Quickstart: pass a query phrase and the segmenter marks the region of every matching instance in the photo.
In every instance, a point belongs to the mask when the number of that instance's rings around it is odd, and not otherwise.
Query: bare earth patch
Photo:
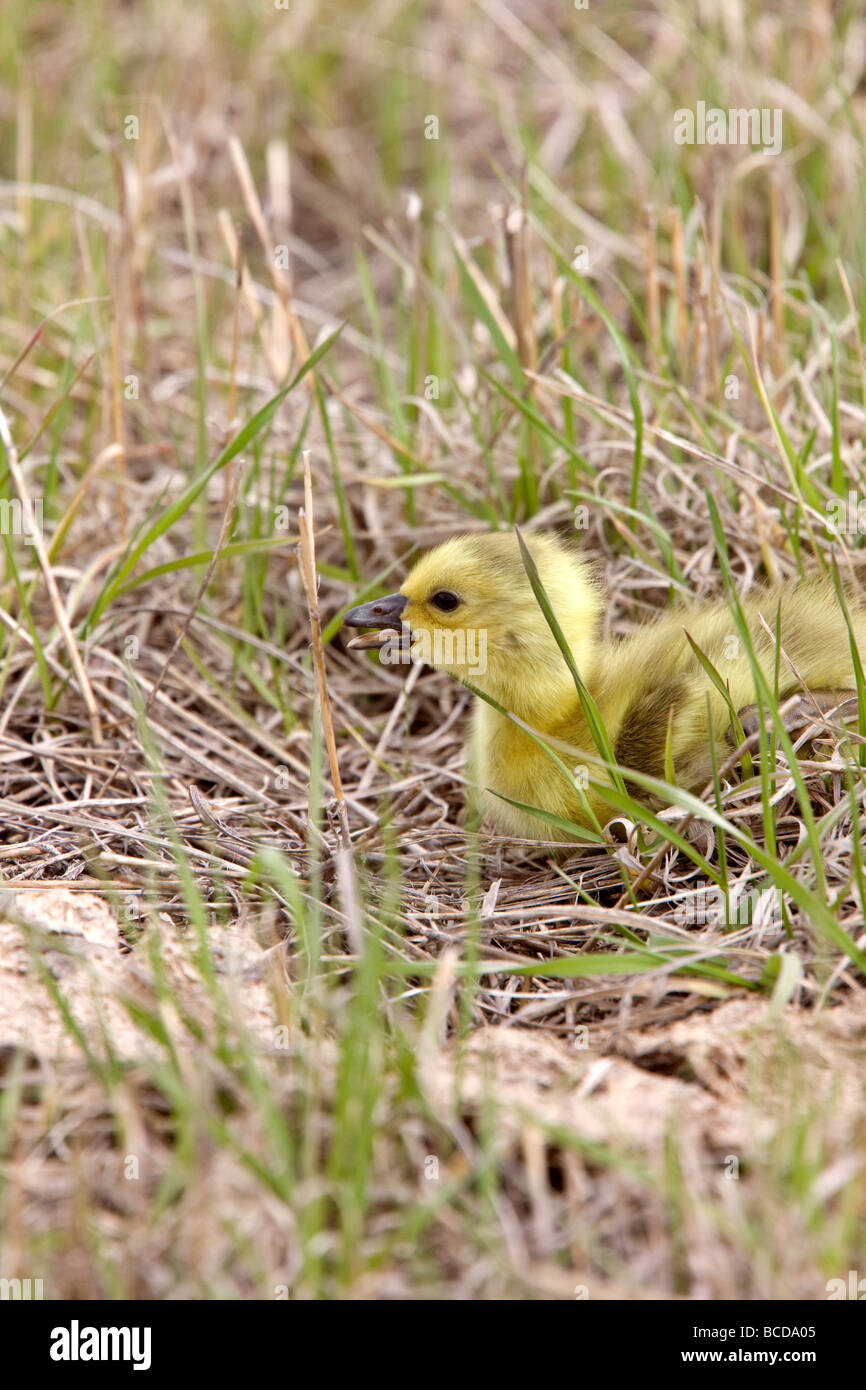
[[[427,1031],[419,1049],[419,1076],[435,1126],[409,1120],[428,1170],[444,1132],[457,1142],[432,1182],[458,1178],[490,1157],[482,1134],[496,1114],[490,1142],[504,1180],[496,1202],[513,1243],[514,1275],[527,1293],[539,1297],[659,1297],[686,1278],[693,1297],[825,1297],[808,1262],[798,1269],[797,1240],[808,1208],[832,1207],[837,1193],[863,1166],[862,1117],[866,1110],[866,1004],[862,990],[820,1013],[791,1005],[773,1022],[765,999],[735,999],[669,1024],[623,1030],[599,1051],[521,1026],[478,1026],[460,1047]],[[97,895],[47,888],[7,900],[0,923],[0,1055],[4,1090],[21,1087],[21,1107],[8,1167],[20,1239],[37,1240],[41,1230],[74,1223],[83,1183],[94,1219],[110,1249],[117,1241],[139,1297],[184,1296],[187,1276],[221,1286],[240,1232],[255,1243],[262,1281],[250,1294],[289,1289],[299,1272],[295,1215],[263,1190],[247,1163],[260,1144],[259,1119],[231,1074],[212,1060],[221,1037],[232,1036],[254,1051],[277,1105],[292,1113],[302,1078],[313,1070],[323,1091],[334,1085],[335,1054],[289,1028],[291,990],[274,948],[264,949],[242,925],[214,930],[211,951],[220,986],[215,993],[194,961],[195,944],[166,921],[153,957],[146,935],[130,950],[110,909]],[[820,1132],[811,1189],[800,1194],[801,1211],[779,1209],[789,1240],[784,1268],[748,1269],[725,1227],[746,1224],[753,1203],[778,1187],[793,1121],[813,1123]],[[171,1221],[158,1236],[145,1219],[149,1202],[169,1178],[178,1120],[170,1086],[153,1082],[164,1043],[153,1038],[157,1020],[167,1035],[194,1107],[236,1131],[236,1144],[219,1146],[201,1134],[194,1185],[180,1184]],[[668,1241],[672,1198],[663,1174],[671,1160],[690,1193],[690,1237],[678,1269]],[[100,1277],[82,1256],[56,1263],[52,1296],[96,1296]],[[389,1172],[394,1147],[383,1134],[373,1150],[377,1184],[397,1190],[411,1175]],[[410,1291],[393,1269],[358,1286],[361,1295],[401,1297]],[[162,1260],[165,1239],[191,1263],[186,1274]],[[229,1229],[208,1219],[214,1201],[235,1214]],[[113,1074],[113,1107],[105,1103],[106,1068]],[[765,1296],[754,1274],[770,1281]]]

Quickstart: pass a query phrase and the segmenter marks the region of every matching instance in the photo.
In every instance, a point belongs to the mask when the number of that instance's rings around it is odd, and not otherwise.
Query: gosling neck
[[[552,650],[547,650],[534,661],[499,660],[492,662],[484,676],[474,678],[473,684],[509,711],[540,732],[552,732],[573,715],[579,699],[573,676],[561,652],[554,644]],[[570,647],[580,676],[590,690],[594,684],[595,662],[588,646]]]

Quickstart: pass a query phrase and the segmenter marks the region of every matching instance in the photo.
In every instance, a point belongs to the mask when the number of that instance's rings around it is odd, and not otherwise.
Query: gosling
[[[399,592],[352,609],[342,617],[347,626],[383,629],[353,640],[351,646],[393,649],[401,639],[412,660],[423,660],[476,688],[545,739],[565,764],[566,773],[523,728],[482,698],[475,701],[467,758],[472,802],[490,825],[509,836],[550,840],[550,825],[524,808],[532,807],[576,828],[573,836],[561,826],[561,837],[582,838],[578,829],[602,825],[614,812],[592,784],[609,784],[573,677],[530,585],[515,533],[457,536],[419,558]],[[565,541],[539,532],[525,541],[582,681],[594,701],[618,766],[664,781],[672,762],[677,786],[696,793],[712,778],[713,758],[723,763],[736,745],[731,714],[753,708],[757,701],[752,665],[739,642],[731,610],[724,601],[689,605],[651,621],[624,639],[604,640],[600,632],[605,595],[591,564]],[[771,691],[775,688],[777,649],[760,618],[774,631],[778,605],[782,605],[778,688],[780,701],[807,686],[823,709],[853,695],[856,679],[847,624],[832,586],[822,580],[765,589],[741,602],[755,654]],[[866,656],[866,608],[851,599],[849,609],[857,646]],[[722,695],[694,651],[686,632],[726,683],[729,700]],[[572,772],[583,751],[589,756],[589,785],[582,787]],[[652,804],[662,804],[629,782],[628,792]]]

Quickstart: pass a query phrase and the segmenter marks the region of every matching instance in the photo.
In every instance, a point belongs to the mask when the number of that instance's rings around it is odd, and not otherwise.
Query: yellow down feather
[[[685,630],[721,675],[737,712],[757,703],[752,667],[726,602],[684,605],[620,640],[603,641],[599,631],[606,598],[591,566],[576,550],[552,535],[529,535],[526,542],[581,676],[600,713],[618,764],[664,779],[666,749],[671,753],[678,786],[699,791],[712,776],[711,739],[722,762],[732,753],[730,710],[689,646]],[[537,731],[576,751],[558,754],[571,769],[580,761],[580,750],[598,756],[572,676],[533,593],[513,533],[456,536],[420,558],[399,591],[405,600],[401,622],[411,630],[413,655],[471,683]],[[469,773],[475,798],[488,821],[504,832],[531,838],[552,838],[550,826],[508,804],[502,797],[539,808],[582,827],[593,823],[572,775],[567,778],[527,734],[482,700],[476,699],[469,745]],[[800,678],[813,692],[849,692],[856,686],[848,630],[833,587],[819,580],[760,591],[742,601],[754,648],[771,691],[775,684],[776,642],[764,631],[759,616],[775,631],[777,607],[781,601],[780,699],[802,690]],[[866,609],[852,599],[848,604],[858,647],[866,657]],[[590,787],[583,793],[602,825],[614,812]],[[605,771],[588,762],[590,779],[607,782]],[[633,783],[629,789],[638,799],[643,795]]]

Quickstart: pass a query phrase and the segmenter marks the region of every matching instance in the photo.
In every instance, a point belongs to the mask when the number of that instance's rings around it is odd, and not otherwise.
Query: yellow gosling
[[[533,534],[525,539],[579,672],[598,709],[618,764],[656,778],[665,777],[666,748],[670,751],[678,786],[699,791],[712,777],[711,742],[721,763],[733,748],[730,709],[691,649],[686,631],[726,682],[733,707],[740,712],[758,703],[752,669],[726,602],[686,605],[651,622],[626,638],[606,642],[599,633],[606,597],[590,563],[567,543],[551,535]],[[353,646],[385,645],[394,659],[396,628],[410,634],[412,660],[423,660],[476,687],[541,734],[575,751],[557,754],[572,769],[586,750],[590,779],[607,783],[606,772],[590,761],[597,752],[574,681],[530,586],[514,533],[455,536],[418,560],[398,593],[348,611],[343,620],[349,626],[387,629],[355,640]],[[551,839],[551,827],[500,798],[536,807],[581,827],[591,826],[593,813],[602,825],[614,812],[590,786],[582,793],[525,732],[484,701],[476,699],[468,750],[468,766],[477,804],[492,827],[519,837]],[[856,685],[848,631],[833,588],[821,580],[763,590],[742,601],[756,655],[771,690],[775,683],[776,644],[761,625],[760,614],[773,630],[781,600],[780,700],[803,689],[799,678],[818,696],[849,696]],[[866,658],[866,611],[860,601],[848,600],[858,647]],[[646,799],[634,783],[628,789],[637,799]]]

